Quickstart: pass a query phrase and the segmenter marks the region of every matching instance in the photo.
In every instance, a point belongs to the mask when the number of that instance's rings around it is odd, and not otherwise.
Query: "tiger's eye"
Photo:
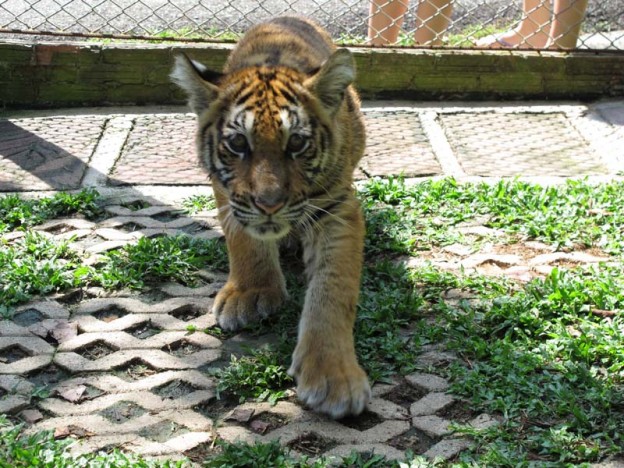
[[[296,154],[305,150],[309,142],[308,138],[300,134],[292,134],[288,141],[287,148],[290,153]]]
[[[228,139],[227,142],[229,149],[235,153],[242,154],[246,153],[248,146],[247,140],[245,136],[241,133],[237,133]]]

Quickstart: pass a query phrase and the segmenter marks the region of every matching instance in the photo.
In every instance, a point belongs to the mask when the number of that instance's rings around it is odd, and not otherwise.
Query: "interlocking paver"
[[[215,349],[201,350],[184,357],[173,356],[165,351],[150,349],[132,349],[116,351],[111,354],[95,360],[87,359],[76,353],[69,352],[63,353],[57,353],[54,357],[54,363],[74,373],[81,372],[106,371],[121,367],[137,360],[148,364],[154,368],[161,370],[190,369],[200,367],[215,361],[221,357],[221,352]],[[0,372],[4,371],[0,365]],[[42,368],[42,363],[37,366]]]
[[[427,394],[427,395],[411,405],[410,410],[410,414],[413,416],[418,416],[431,415],[444,408],[452,404],[455,400],[451,395],[444,393],[436,392],[432,392]]]

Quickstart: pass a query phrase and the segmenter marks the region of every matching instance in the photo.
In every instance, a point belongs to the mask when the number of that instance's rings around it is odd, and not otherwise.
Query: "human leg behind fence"
[[[587,6],[588,0],[555,0],[552,5],[549,0],[523,0],[523,17],[519,25],[506,33],[491,35],[476,42],[477,46],[494,48],[574,49],[576,45]]]
[[[383,45],[392,44],[396,42],[408,8],[408,0],[371,0],[368,33],[369,43],[373,45]],[[448,26],[452,11],[452,6],[450,0],[419,0],[416,12],[416,29],[414,35],[414,42],[418,45],[440,45],[442,41],[442,35]]]

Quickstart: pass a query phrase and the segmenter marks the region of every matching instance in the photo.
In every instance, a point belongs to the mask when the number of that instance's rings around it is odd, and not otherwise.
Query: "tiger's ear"
[[[216,97],[219,91],[219,87],[215,84],[222,75],[219,73],[210,71],[203,65],[198,62],[189,59],[186,55],[182,54],[175,57],[175,64],[170,76],[171,80],[181,88],[188,94],[188,102],[192,110],[198,115],[209,107]]]
[[[305,81],[305,86],[315,95],[319,98],[322,104],[332,116],[335,113],[342,102],[346,88],[355,80],[355,63],[351,52],[346,49],[337,49],[325,62],[317,73]]]

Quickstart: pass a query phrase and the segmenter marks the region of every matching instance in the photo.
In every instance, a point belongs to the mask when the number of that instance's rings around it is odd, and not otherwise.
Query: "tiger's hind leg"
[[[257,240],[243,231],[242,227],[234,223],[228,223],[225,217],[221,221],[225,235],[228,251],[230,271],[228,279],[226,283],[216,296],[213,311],[221,328],[225,330],[235,330],[259,319],[266,317],[276,311],[283,303],[287,297],[285,281],[280,265],[278,246],[276,242]],[[221,208],[226,201],[220,201],[217,195],[217,202],[220,207],[220,215],[228,210]]]
[[[315,410],[337,418],[361,413],[370,399],[371,391],[366,374],[357,361],[354,345],[353,330],[360,285],[360,277],[363,259],[364,222],[356,197],[351,196],[343,205],[339,213],[332,213],[320,230],[311,230],[304,242],[304,256],[309,283],[299,327],[298,341],[289,371],[297,380],[297,391],[299,399]]]

